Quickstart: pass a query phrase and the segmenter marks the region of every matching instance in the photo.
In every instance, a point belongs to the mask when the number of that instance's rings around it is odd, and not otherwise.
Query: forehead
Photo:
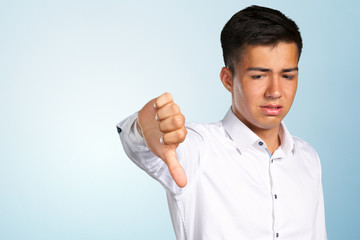
[[[247,67],[245,68],[252,67],[264,67],[274,69],[281,68],[296,67],[298,63],[298,52],[297,47],[295,43],[289,43],[281,42],[274,45],[249,45],[245,47],[241,55],[240,61],[238,62],[237,67]]]

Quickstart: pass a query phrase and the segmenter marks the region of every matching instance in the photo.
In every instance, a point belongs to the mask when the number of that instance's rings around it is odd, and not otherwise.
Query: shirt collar
[[[240,152],[241,153],[245,152],[250,146],[257,142],[262,141],[255,133],[251,130],[241,121],[236,117],[231,108],[230,108],[222,121],[223,126],[227,133],[230,137],[235,143]],[[294,141],[288,130],[282,121],[279,134],[281,143],[281,148],[285,155],[289,154],[290,152],[294,153],[295,147]]]
[[[235,143],[240,152],[241,153],[245,152],[250,146],[256,142],[259,142],[261,139],[252,131],[241,121],[236,117],[231,108],[230,108],[224,118],[222,122],[223,125],[227,133],[230,137]]]
[[[281,125],[279,134],[281,143],[281,147],[286,156],[287,155],[288,155],[291,151],[293,155],[295,152],[295,143],[292,137],[287,128],[283,122],[281,122]]]

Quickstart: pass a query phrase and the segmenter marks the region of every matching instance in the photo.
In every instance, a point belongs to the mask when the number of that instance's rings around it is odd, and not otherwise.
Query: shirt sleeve
[[[136,128],[137,112],[117,124],[117,128],[124,150],[127,155],[136,165],[142,169],[149,175],[162,184],[164,188],[174,195],[178,195],[187,189],[195,179],[198,171],[202,146],[202,138],[199,133],[191,127],[187,127],[188,133],[185,141],[178,146],[176,151],[177,153],[177,158],[179,162],[183,167],[187,176],[188,184],[183,188],[178,187],[172,178],[166,164],[158,157],[149,150],[144,140],[138,132]]]
[[[320,160],[318,154],[317,157],[319,168],[320,181],[319,188],[319,199],[317,209],[317,227],[318,235],[319,235],[318,239],[325,240],[327,240],[326,226],[325,221],[325,211],[324,200],[322,182],[322,173]]]

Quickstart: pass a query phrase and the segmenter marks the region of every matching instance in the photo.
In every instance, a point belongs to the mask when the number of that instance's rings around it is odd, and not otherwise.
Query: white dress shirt
[[[266,240],[275,239],[298,240],[326,240],[326,234],[323,194],[321,180],[321,168],[319,158],[313,147],[306,142],[296,137],[291,136],[282,122],[279,135],[282,144],[271,157],[264,142],[236,117],[230,109],[222,121],[211,124],[198,124],[192,123],[186,124],[188,132],[186,139],[177,149],[177,156],[187,175],[188,183],[184,188],[179,188],[172,179],[167,167],[164,162],[152,153],[146,146],[144,141],[137,131],[135,125],[136,113],[118,124],[118,130],[125,152],[133,162],[162,184],[166,190],[170,213],[177,240]]]

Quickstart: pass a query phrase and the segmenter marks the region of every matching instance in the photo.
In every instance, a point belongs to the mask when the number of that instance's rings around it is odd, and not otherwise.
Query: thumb
[[[172,149],[169,149],[165,154],[163,159],[166,164],[168,167],[170,173],[176,184],[181,188],[186,186],[187,182],[187,178],[185,172],[183,168],[180,164],[177,159],[176,152],[176,148]]]

